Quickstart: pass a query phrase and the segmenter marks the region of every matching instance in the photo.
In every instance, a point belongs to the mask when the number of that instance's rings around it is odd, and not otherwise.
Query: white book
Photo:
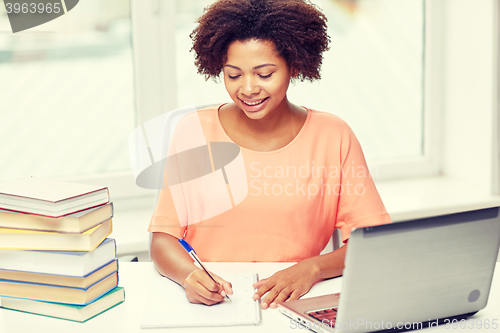
[[[252,297],[256,291],[252,285],[259,280],[256,273],[239,273],[237,274],[225,274],[219,275],[225,280],[231,282],[234,294],[229,296],[231,301],[226,300],[221,303],[210,306],[190,303],[187,299],[183,288],[174,282],[158,274],[154,276],[150,284],[151,288],[148,294],[142,321],[141,328],[195,327],[214,326],[258,325],[261,320],[261,313],[259,301],[254,301]]]
[[[78,251],[38,251],[16,250],[0,250],[0,269],[35,273],[61,275],[67,276],[80,277],[85,276],[114,260],[116,257],[116,244],[115,240],[111,238],[107,238],[95,250],[86,252]]]
[[[107,187],[67,182],[57,180],[32,177],[3,183],[0,183],[0,209],[52,217],[58,217],[101,205],[109,202],[109,192]]]

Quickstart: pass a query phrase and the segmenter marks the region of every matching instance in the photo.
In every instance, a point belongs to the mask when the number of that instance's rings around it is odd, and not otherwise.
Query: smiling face
[[[273,42],[256,40],[252,39],[247,41],[235,41],[229,45],[227,53],[227,60],[223,68],[225,86],[228,93],[236,105],[245,113],[248,118],[256,120],[261,119],[276,112],[286,112],[289,108],[288,101],[286,97],[286,93],[292,76],[291,71],[284,58],[278,55]]]

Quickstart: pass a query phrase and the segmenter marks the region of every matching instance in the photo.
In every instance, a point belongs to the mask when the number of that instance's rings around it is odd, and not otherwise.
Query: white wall
[[[447,0],[445,4],[444,31],[444,90],[443,139],[443,174],[464,180],[478,186],[481,190],[491,193],[496,188],[492,182],[497,180],[496,159],[498,155],[494,153],[497,141],[496,133],[497,109],[497,33],[496,20],[497,0]]]

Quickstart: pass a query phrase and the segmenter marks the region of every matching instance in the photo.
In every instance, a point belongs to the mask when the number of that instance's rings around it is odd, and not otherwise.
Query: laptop
[[[395,332],[436,326],[442,323],[450,323],[454,319],[460,320],[472,315],[486,306],[500,243],[500,222],[499,207],[490,208],[352,230],[348,244],[343,275],[341,293],[302,299],[279,304],[280,311],[298,324],[317,332],[375,332],[382,331]]]

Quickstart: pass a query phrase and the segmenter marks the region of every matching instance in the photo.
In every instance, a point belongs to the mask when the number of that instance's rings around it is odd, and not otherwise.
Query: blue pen
[[[220,285],[220,283],[214,279],[210,273],[206,269],[199,258],[198,258],[196,253],[194,249],[192,248],[188,242],[181,238],[180,237],[179,241],[182,246],[195,262],[197,262],[199,265],[208,275],[216,284]],[[231,300],[226,294],[225,296],[226,298],[231,301]]]

